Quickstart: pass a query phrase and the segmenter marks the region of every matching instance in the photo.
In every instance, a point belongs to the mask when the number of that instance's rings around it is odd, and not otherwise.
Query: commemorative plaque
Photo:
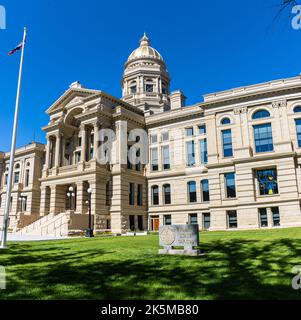
[[[199,255],[200,251],[195,247],[199,246],[199,225],[171,225],[169,226],[161,226],[159,232],[160,246],[165,248],[159,250],[159,254],[171,254],[176,255],[174,254],[185,255]]]

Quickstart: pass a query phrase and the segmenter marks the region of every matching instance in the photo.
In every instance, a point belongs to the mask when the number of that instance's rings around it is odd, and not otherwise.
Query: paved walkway
[[[70,239],[70,237],[62,237],[46,236],[42,236],[26,235],[12,234],[8,234],[8,241],[16,241],[20,242],[31,241],[42,241],[59,240]]]

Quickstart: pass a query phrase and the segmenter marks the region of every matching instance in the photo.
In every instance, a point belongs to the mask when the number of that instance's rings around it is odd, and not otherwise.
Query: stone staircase
[[[15,234],[22,235],[46,236],[60,237],[68,236],[69,230],[70,229],[71,215],[69,212],[65,212],[57,215],[51,214],[47,215],[20,230]]]

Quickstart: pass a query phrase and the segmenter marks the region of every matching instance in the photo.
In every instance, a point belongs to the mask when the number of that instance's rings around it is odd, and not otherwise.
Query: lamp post
[[[88,204],[89,212],[89,226],[85,233],[85,237],[88,238],[92,238],[94,237],[92,225],[92,220],[91,203],[91,199],[93,191],[92,188],[90,188],[87,190],[88,194],[88,201],[86,203]]]
[[[72,208],[72,198],[75,197],[74,189],[71,185],[71,187],[69,187],[67,194],[67,196],[69,200],[69,209],[71,212]]]

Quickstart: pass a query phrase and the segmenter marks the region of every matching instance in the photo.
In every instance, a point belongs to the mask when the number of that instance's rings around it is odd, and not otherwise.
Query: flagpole
[[[27,30],[25,26],[24,30],[22,50],[21,54],[19,74],[17,92],[15,110],[12,138],[10,157],[9,171],[8,178],[6,196],[4,216],[0,249],[7,249],[7,237],[9,225],[9,216],[11,200],[12,187],[13,177],[14,162],[15,156],[16,144],[17,130],[19,113],[20,97],[22,77],[25,43]]]

